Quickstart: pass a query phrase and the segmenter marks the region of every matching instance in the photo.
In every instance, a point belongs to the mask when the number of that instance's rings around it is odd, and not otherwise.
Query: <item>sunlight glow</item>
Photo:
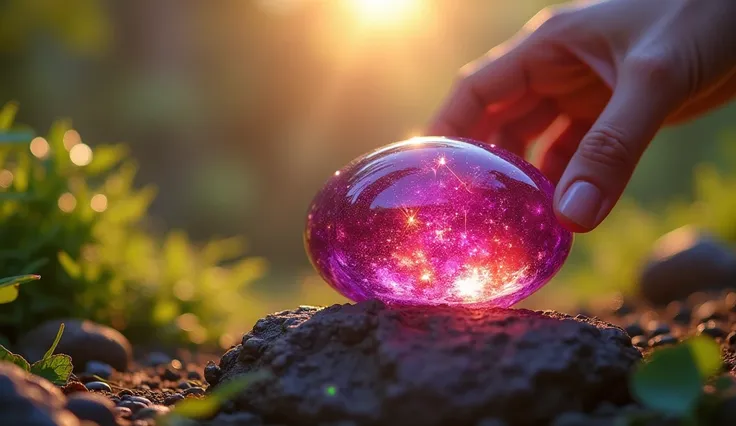
[[[355,15],[362,23],[377,26],[400,24],[409,20],[420,11],[422,0],[349,0]]]
[[[38,158],[41,159],[45,158],[48,154],[50,150],[50,147],[48,143],[45,138],[39,137],[35,137],[30,143],[30,150],[33,155]]]

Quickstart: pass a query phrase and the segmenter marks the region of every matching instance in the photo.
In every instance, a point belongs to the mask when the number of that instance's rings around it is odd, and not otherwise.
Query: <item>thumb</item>
[[[648,58],[625,61],[609,102],[590,130],[583,138],[561,177],[555,193],[555,210],[560,221],[573,232],[587,232],[599,225],[611,211],[623,192],[642,154],[665,120],[675,100],[670,68],[660,61]]]

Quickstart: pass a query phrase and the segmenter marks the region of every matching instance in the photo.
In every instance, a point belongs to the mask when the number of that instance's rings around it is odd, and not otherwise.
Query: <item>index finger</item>
[[[490,105],[512,101],[521,97],[527,91],[528,79],[521,58],[520,45],[507,50],[502,47],[492,50],[485,56],[467,65],[461,69],[459,77],[449,95],[432,120],[428,128],[429,135],[455,137],[467,137],[473,128],[484,115],[485,109]]]

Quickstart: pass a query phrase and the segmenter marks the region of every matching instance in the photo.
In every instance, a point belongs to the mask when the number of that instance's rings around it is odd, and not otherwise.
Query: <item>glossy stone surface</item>
[[[545,284],[561,267],[569,252],[573,235],[558,223],[552,209],[553,186],[537,169],[517,156],[492,145],[474,141],[426,137],[391,144],[358,158],[332,176],[315,198],[309,210],[305,234],[305,242],[311,262],[327,282],[343,295],[355,301],[377,298],[389,304],[414,305],[433,305],[510,306],[528,296]]]

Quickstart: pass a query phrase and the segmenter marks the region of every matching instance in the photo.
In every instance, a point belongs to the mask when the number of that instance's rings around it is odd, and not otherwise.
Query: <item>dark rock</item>
[[[183,395],[179,393],[175,393],[166,397],[163,401],[164,405],[173,405],[182,400],[186,398]]]
[[[177,385],[177,388],[180,389],[187,389],[192,387],[192,386],[189,382],[183,381]]]
[[[649,346],[647,337],[640,335],[641,336],[636,336],[632,338],[632,345],[633,345],[640,348],[646,348]]]
[[[146,365],[157,367],[155,366],[164,365],[170,363],[173,359],[168,355],[161,352],[150,352],[146,358]]]
[[[686,299],[690,294],[710,290],[722,290],[736,285],[736,254],[727,246],[713,237],[687,225],[663,236],[656,242],[649,260],[640,277],[639,288],[643,297],[655,305],[665,305],[674,300]]]
[[[208,361],[206,367],[205,365],[204,374],[205,380],[211,385],[217,384],[221,376],[221,370],[219,366],[215,364],[211,361]]]
[[[168,407],[160,405],[152,405],[152,406],[144,408],[135,413],[132,419],[134,420],[138,420],[153,419],[161,415],[166,414],[170,411]]]
[[[133,395],[133,393],[131,390],[127,389],[122,389],[124,390],[119,391],[117,395],[122,398]]]
[[[736,349],[736,331],[733,331],[727,336],[726,341],[727,343],[732,349]]]
[[[86,384],[86,386],[88,390],[97,391],[103,391],[112,392],[112,388],[107,383],[98,381],[94,381]]]
[[[117,426],[115,407],[113,403],[107,398],[101,395],[88,393],[78,393],[69,397],[66,404],[66,408],[81,420],[86,420],[94,422],[101,426]]]
[[[667,305],[666,311],[671,315],[674,322],[681,324],[688,324],[691,320],[692,311],[687,305],[679,301],[673,301]]]
[[[131,346],[127,339],[120,333],[112,328],[88,321],[82,321],[74,319],[49,320],[24,335],[18,341],[18,351],[31,362],[41,359],[55,338],[61,323],[65,324],[64,332],[60,342],[56,349],[56,353],[62,353],[71,356],[76,369],[82,370],[89,361],[99,361],[107,364],[120,371],[126,371],[133,355]]]
[[[174,381],[178,381],[180,379],[181,375],[181,374],[175,371],[170,368],[166,368],[161,374],[160,377],[164,380]]]
[[[649,346],[653,347],[657,347],[667,345],[676,344],[679,340],[670,334],[664,334],[656,336],[649,341]]]
[[[136,413],[140,410],[148,407],[149,406],[145,404],[140,402],[128,400],[123,400],[118,403],[118,407],[124,407],[130,409],[132,413]]]
[[[644,330],[643,329],[639,323],[635,322],[630,324],[624,328],[624,329],[630,337],[640,336],[644,334]]]
[[[145,405],[146,406],[151,406],[152,402],[147,398],[135,395],[130,395],[132,396],[125,397],[124,400],[137,402]]]
[[[221,358],[222,382],[242,374],[279,365],[274,374],[252,384],[236,401],[238,408],[255,413],[270,423],[311,425],[350,420],[356,425],[393,424],[412,425],[475,424],[485,418],[502,418],[511,426],[547,423],[564,411],[591,410],[603,400],[619,404],[629,402],[627,373],[641,356],[623,330],[598,320],[582,317],[573,318],[559,313],[509,309],[472,309],[457,307],[404,307],[388,308],[376,300],[350,305],[335,305],[321,310],[305,307],[272,315],[260,320],[245,339],[259,338],[262,342],[258,357],[241,357],[242,343],[229,351]]]
[[[190,380],[202,380],[202,375],[196,371],[189,371],[187,374],[187,378]]]
[[[727,331],[722,328],[716,321],[711,321],[704,323],[699,324],[697,328],[697,335],[706,335],[715,338],[721,338],[726,336]]]
[[[670,333],[670,327],[665,323],[661,323],[656,321],[648,325],[649,335],[650,337],[654,337],[659,335],[666,334]]]
[[[263,423],[260,417],[252,413],[246,412],[238,412],[234,413],[219,413],[210,423],[211,425],[226,426],[261,426]]]
[[[113,372],[113,368],[109,365],[105,363],[93,360],[86,363],[85,368],[85,374],[93,376],[97,376],[105,380],[109,379]]]
[[[191,395],[203,395],[205,394],[205,390],[203,388],[199,387],[191,387],[182,391],[182,394],[186,396]]]
[[[499,419],[491,418],[485,418],[487,419],[483,419],[476,424],[476,426],[505,426],[508,424],[503,421]]]
[[[0,424],[7,425],[61,426],[79,426],[79,421],[75,416],[64,408],[65,398],[61,390],[45,379],[30,374],[14,364],[7,362],[0,362]]]

